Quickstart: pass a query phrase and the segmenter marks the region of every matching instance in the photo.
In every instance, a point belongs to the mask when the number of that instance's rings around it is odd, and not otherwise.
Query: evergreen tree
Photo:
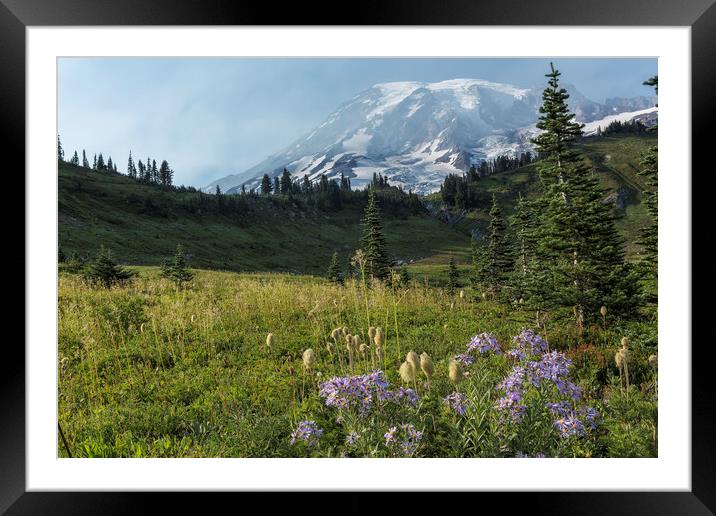
[[[112,160],[111,156],[108,158],[107,165],[108,170],[113,171],[114,169],[113,161]]]
[[[92,169],[94,170],[97,170],[97,155],[95,152],[94,157]]]
[[[159,179],[159,173],[157,165],[156,160],[152,160],[151,178],[151,182],[157,184],[160,182]]]
[[[347,261],[346,276],[347,280],[349,277],[350,279],[355,278],[356,274],[356,269],[351,255],[349,255]]]
[[[133,277],[135,273],[120,266],[115,263],[112,258],[109,250],[102,245],[95,259],[89,263],[86,269],[85,275],[88,281],[106,288],[110,288],[114,285],[124,283]]]
[[[477,289],[486,286],[489,280],[489,269],[487,247],[478,243],[476,239],[472,239],[471,244],[471,257],[473,269],[472,276],[472,281],[473,287]]]
[[[159,183],[164,186],[171,186],[172,182],[172,177],[173,173],[167,161],[163,160],[160,166],[158,175]]]
[[[272,185],[271,180],[268,174],[264,174],[262,178],[262,180],[260,190],[261,195],[265,196],[270,195],[270,194],[272,190]]]
[[[537,293],[540,302],[547,306],[564,306],[573,308],[579,326],[597,317],[600,306],[607,305],[612,313],[627,313],[634,308],[636,282],[630,268],[624,263],[624,252],[615,227],[613,208],[603,202],[605,195],[591,169],[573,147],[573,141],[582,135],[581,125],[573,121],[574,116],[567,107],[568,93],[558,85],[560,73],[551,66],[548,87],[543,91],[538,128],[543,131],[533,141],[541,158],[537,166],[544,190],[540,205],[540,225],[537,253],[540,270],[536,271],[537,283],[541,288]]]
[[[491,221],[488,228],[489,233],[488,256],[488,266],[491,288],[496,291],[500,290],[513,268],[514,262],[511,247],[507,235],[507,227],[505,222],[502,217],[500,208],[493,193],[492,206],[490,212]]]
[[[215,194],[218,198],[219,197],[222,195],[222,191],[221,190],[220,185],[217,184],[215,190]]]
[[[177,288],[182,288],[185,284],[193,279],[194,275],[188,268],[185,259],[184,251],[181,245],[177,245],[176,251],[174,257],[170,260],[166,260],[161,267],[161,276],[173,282]]]
[[[459,280],[459,272],[456,266],[455,261],[453,255],[450,258],[448,269],[448,282],[447,289],[450,294],[454,294],[456,290],[460,287]]]
[[[105,170],[106,168],[105,162],[102,153],[100,153],[96,161],[96,169],[99,170]]]
[[[402,267],[399,274],[400,284],[400,285],[404,287],[408,287],[410,282],[410,275],[408,270],[407,267]]]
[[[327,278],[334,283],[339,284],[343,284],[343,279],[341,271],[339,266],[338,259],[338,253],[334,251],[327,273]]]
[[[304,174],[304,176],[302,182],[302,192],[306,194],[314,192],[313,191],[313,189],[312,184],[307,174]]]
[[[127,175],[132,178],[136,178],[137,176],[137,169],[135,165],[132,157],[131,150],[130,150],[127,167]]]
[[[274,194],[278,194],[282,192],[281,191],[280,180],[278,176],[275,176],[273,182],[273,190]]]
[[[517,298],[528,298],[533,289],[532,281],[534,277],[532,273],[536,254],[536,240],[535,236],[538,226],[536,208],[533,202],[523,198],[520,192],[516,205],[515,212],[512,220],[512,224],[516,238],[516,266],[513,272],[511,283]]]
[[[647,189],[644,193],[646,210],[651,219],[650,224],[642,229],[640,243],[644,250],[644,258],[643,267],[649,277],[656,279],[658,268],[658,145],[650,146],[640,163],[642,167],[638,174],[645,179]],[[658,94],[658,76],[653,76],[643,83],[644,85],[653,86]],[[649,131],[656,131],[658,126],[653,126]]]
[[[291,175],[288,170],[284,168],[281,178],[280,183],[280,193],[286,195],[291,192],[292,180]]]
[[[390,265],[386,249],[386,245],[382,230],[381,214],[377,201],[374,188],[369,188],[368,201],[364,214],[362,224],[364,228],[362,240],[362,247],[365,254],[366,270],[369,275],[377,279],[383,280],[387,278]]]
[[[79,159],[77,151],[75,150],[73,155],[70,161],[70,164],[74,166],[79,166]]]
[[[59,134],[58,133],[57,140],[57,157],[58,161],[64,161],[65,154],[61,143]]]
[[[90,168],[90,165],[87,158],[85,150],[83,148],[82,155],[82,167],[86,168]]]

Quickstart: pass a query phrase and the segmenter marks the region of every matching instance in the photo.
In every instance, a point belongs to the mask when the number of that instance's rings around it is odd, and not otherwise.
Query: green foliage
[[[655,397],[649,397],[633,385],[626,391],[619,389],[618,385],[612,385],[610,391],[611,395],[604,407],[605,413],[603,425],[604,431],[600,440],[609,457],[656,457],[658,453],[658,405]]]
[[[499,291],[505,283],[509,274],[513,270],[514,260],[512,252],[512,247],[507,234],[507,226],[503,218],[496,196],[493,195],[492,206],[490,213],[490,218],[487,255],[488,262],[487,267],[489,274],[489,283],[492,290]]]
[[[454,257],[451,256],[448,267],[448,282],[447,289],[450,294],[454,294],[456,290],[460,287],[459,272],[456,266],[455,262]]]
[[[329,266],[326,275],[328,279],[334,283],[339,284],[343,284],[343,276],[339,266],[338,253],[334,252]]]
[[[173,259],[165,261],[161,268],[161,276],[173,282],[177,288],[183,288],[187,283],[193,279],[194,274],[188,269],[185,258],[185,253],[183,248],[180,243],[176,249]]]
[[[110,250],[102,245],[94,260],[87,265],[84,272],[86,279],[90,282],[106,288],[110,288],[115,285],[124,283],[131,279],[135,274],[131,271],[115,263],[112,258]]]
[[[390,262],[388,258],[383,230],[380,210],[376,199],[375,188],[370,188],[368,196],[368,203],[365,210],[362,222],[363,226],[363,235],[361,241],[362,250],[364,250],[366,263],[366,274],[376,279],[383,280],[388,277]]]

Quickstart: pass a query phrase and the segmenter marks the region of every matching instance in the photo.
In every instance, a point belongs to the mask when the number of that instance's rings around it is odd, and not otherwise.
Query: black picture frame
[[[275,4],[221,0],[0,0],[0,120],[6,133],[2,143],[4,170],[25,170],[25,61],[25,30],[27,26],[136,25],[452,25],[691,26],[692,140],[693,169],[710,170],[716,95],[716,0],[531,0],[470,1],[386,0],[354,10],[350,17],[336,14],[338,3],[296,3]],[[666,344],[692,347],[692,488],[691,492],[547,493],[509,493],[510,506],[558,514],[713,514],[716,509],[716,430],[711,416],[714,411],[712,342],[700,342],[685,329],[683,342]],[[4,348],[0,396],[0,511],[9,514],[78,514],[123,513],[147,506],[147,493],[51,493],[25,492],[25,353],[16,340],[7,339]],[[192,505],[186,494],[163,494],[160,501],[164,511],[190,512]],[[16,220],[18,208],[3,203],[6,221]],[[6,191],[28,195],[18,173],[13,176],[19,184]],[[692,188],[692,206],[699,206],[698,198],[709,192]],[[13,266],[20,267],[19,251],[25,246],[13,248]],[[692,303],[694,311],[711,309],[707,304]],[[505,496],[498,493],[479,493],[480,498]],[[211,504],[203,497],[202,512],[209,512]],[[224,504],[229,494],[217,498]],[[692,315],[692,321],[705,320]]]

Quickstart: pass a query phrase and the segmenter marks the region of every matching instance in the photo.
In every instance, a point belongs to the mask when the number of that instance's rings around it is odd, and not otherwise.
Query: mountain
[[[531,140],[538,132],[535,126],[541,101],[542,88],[523,88],[477,79],[454,79],[435,83],[413,82],[397,82],[378,84],[360,93],[341,106],[316,128],[284,149],[244,172],[222,178],[206,186],[204,191],[213,192],[218,184],[225,193],[237,193],[243,184],[248,189],[257,187],[264,172],[274,176],[281,173],[285,167],[298,178],[308,175],[311,180],[317,180],[322,173],[330,179],[344,175],[350,178],[352,187],[362,187],[372,179],[374,173],[381,173],[389,178],[391,184],[425,194],[438,190],[446,174],[465,172],[471,164],[503,154],[513,155],[532,150]],[[589,100],[572,86],[565,86],[570,93],[570,106],[579,122],[605,127],[616,114],[626,119],[655,112],[655,97],[615,98],[599,103]]]

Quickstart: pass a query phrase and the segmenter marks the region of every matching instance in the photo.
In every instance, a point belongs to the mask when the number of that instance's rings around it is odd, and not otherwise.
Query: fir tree
[[[130,150],[127,167],[127,175],[132,178],[136,179],[137,175],[137,169],[135,165],[132,157],[131,150]]]
[[[268,174],[264,174],[262,178],[262,180],[260,190],[261,195],[266,196],[270,194],[272,190],[272,185],[271,180]]]
[[[334,283],[339,284],[343,284],[343,279],[341,271],[339,266],[338,259],[338,253],[334,252],[329,266],[327,272],[327,278]]]
[[[96,165],[96,169],[99,170],[105,170],[106,168],[105,162],[102,154],[101,152],[97,158]]]
[[[92,169],[94,170],[97,170],[97,155],[95,152],[94,157]]]
[[[459,272],[455,263],[454,257],[451,255],[448,268],[448,282],[447,289],[450,294],[454,294],[456,290],[460,287],[459,280]]]
[[[640,243],[644,250],[644,269],[649,277],[656,279],[658,268],[658,145],[650,147],[644,155],[640,164],[642,168],[639,173],[645,180],[647,189],[644,193],[646,210],[651,219],[650,224],[642,229]],[[658,94],[658,76],[653,76],[643,83],[644,85],[653,86]],[[649,131],[656,131],[658,126],[653,126]]]
[[[135,273],[120,266],[115,263],[112,258],[109,250],[102,245],[95,259],[89,263],[86,269],[85,275],[88,281],[106,288],[110,288],[114,285],[124,283],[133,277]]]
[[[165,160],[163,160],[160,166],[158,175],[159,183],[164,186],[171,186],[172,182],[172,178],[173,172],[169,166],[168,162]]]
[[[489,233],[488,256],[488,268],[490,277],[489,281],[493,290],[497,291],[501,289],[513,267],[514,262],[511,247],[507,235],[507,227],[496,199],[496,197],[493,193],[492,206],[490,212],[490,223],[488,229]]]
[[[108,158],[107,165],[108,170],[113,171],[114,169],[113,161],[112,160],[111,156]]]
[[[291,192],[292,180],[291,175],[288,170],[284,168],[281,178],[280,183],[280,193],[285,195]]]
[[[70,161],[70,164],[74,166],[79,166],[79,159],[77,151],[75,150],[73,155]]]
[[[64,161],[65,154],[61,143],[59,134],[58,133],[57,140],[57,157],[58,161]]]
[[[87,158],[85,150],[83,148],[82,155],[82,167],[86,168],[90,168],[90,165]]]
[[[278,194],[281,193],[280,181],[278,176],[275,176],[273,182],[273,190],[274,194]]]
[[[537,253],[540,270],[536,272],[536,279],[541,288],[537,294],[544,305],[573,307],[579,327],[596,317],[601,306],[607,305],[612,313],[627,313],[634,308],[635,281],[630,269],[624,262],[624,252],[616,230],[612,206],[603,202],[605,195],[591,169],[573,147],[573,141],[582,135],[581,125],[573,121],[574,116],[567,107],[568,93],[558,85],[560,73],[551,66],[548,86],[543,93],[538,127],[543,132],[532,141],[542,158],[537,165],[544,191],[540,204],[540,227]]]
[[[177,288],[181,288],[185,286],[185,284],[193,279],[194,275],[188,268],[185,259],[184,251],[181,245],[177,245],[174,257],[170,260],[166,260],[161,267],[161,276],[173,282]]]
[[[152,160],[151,177],[151,182],[158,184],[159,182],[159,173],[157,165],[156,160]]]
[[[222,191],[221,190],[220,185],[217,184],[215,190],[215,194],[217,197],[217,198],[221,196],[222,195]]]
[[[516,236],[516,253],[515,268],[512,275],[511,284],[516,294],[515,298],[522,298],[527,299],[533,290],[533,272],[536,252],[536,240],[535,236],[538,226],[536,209],[534,203],[522,197],[521,192],[518,197],[512,222],[513,229]]]
[[[381,216],[376,197],[374,188],[369,188],[368,201],[364,214],[362,223],[364,228],[362,240],[362,247],[365,254],[366,270],[369,275],[377,279],[383,280],[388,277],[390,264],[387,255],[385,240],[383,235],[382,228]]]
[[[489,276],[488,255],[486,246],[478,244],[477,240],[472,239],[471,244],[471,257],[473,270],[472,275],[472,283],[474,288],[484,287],[489,280]]]

